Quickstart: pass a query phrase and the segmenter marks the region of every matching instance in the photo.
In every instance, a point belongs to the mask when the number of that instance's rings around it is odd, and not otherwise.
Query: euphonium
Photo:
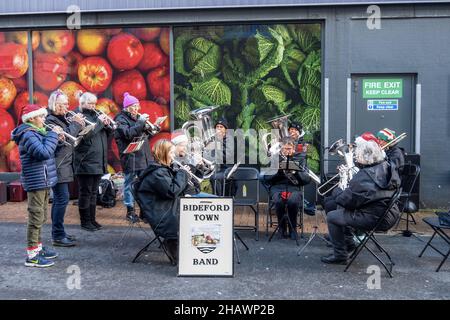
[[[188,170],[185,169],[183,165],[179,161],[175,160],[173,160],[173,163],[180,167],[178,168],[184,171],[188,174],[190,178],[195,180],[199,185],[203,182],[203,179],[198,177],[194,174]],[[189,180],[188,184],[191,186],[193,186],[193,184],[191,180]]]
[[[279,153],[281,149],[281,145],[280,140],[284,138],[289,136],[288,127],[288,118],[292,115],[290,114],[286,115],[278,116],[267,121],[273,128],[279,130],[279,140],[272,136],[272,132],[267,133],[263,135],[262,140],[263,145],[264,149],[269,156]],[[267,141],[270,140],[270,142]]]

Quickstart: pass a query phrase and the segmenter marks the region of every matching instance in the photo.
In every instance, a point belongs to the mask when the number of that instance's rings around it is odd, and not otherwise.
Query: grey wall
[[[421,166],[421,199],[423,207],[450,207],[450,166],[448,162],[450,155],[450,115],[449,111],[450,97],[450,4],[425,5],[381,5],[382,18],[380,30],[369,30],[366,26],[367,6],[285,8],[188,10],[154,11],[107,13],[90,13],[82,14],[82,27],[128,24],[180,25],[198,23],[206,24],[256,22],[267,22],[324,21],[324,48],[323,74],[329,81],[330,112],[329,117],[329,141],[324,141],[325,145],[346,136],[346,79],[354,73],[417,73],[417,81],[422,85]],[[44,15],[0,16],[0,29],[34,28],[45,27],[64,27],[67,17],[63,14]],[[385,51],[386,47],[395,49]]]

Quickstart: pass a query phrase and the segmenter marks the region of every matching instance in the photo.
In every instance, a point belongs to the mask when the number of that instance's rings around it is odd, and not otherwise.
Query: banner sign
[[[178,276],[233,276],[233,198],[206,198],[186,197],[180,199],[180,221],[179,244],[179,263]]]
[[[398,110],[399,106],[398,100],[397,99],[395,100],[368,100],[367,103],[367,110],[372,111],[394,111]]]
[[[403,92],[403,79],[363,79],[363,98],[367,99],[388,98],[402,98]]]

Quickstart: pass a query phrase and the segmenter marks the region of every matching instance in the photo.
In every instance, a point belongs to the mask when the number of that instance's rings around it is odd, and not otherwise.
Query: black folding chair
[[[250,230],[255,231],[255,240],[259,241],[259,172],[257,169],[249,167],[238,167],[236,171],[233,174],[230,180],[234,181],[238,183],[238,189],[235,195],[233,196],[234,200],[234,206],[241,207],[248,207],[254,212],[254,225],[238,225],[234,228],[237,230]],[[225,182],[231,169],[230,167],[225,171],[223,185],[223,194],[225,194]],[[248,196],[249,192],[242,190],[245,185],[247,190],[256,188],[256,193],[250,191],[250,194],[254,194],[254,196]],[[232,183],[228,183],[227,186],[231,188]]]
[[[419,255],[420,258],[428,247],[430,247],[435,251],[440,254],[443,258],[436,270],[437,273],[448,258],[450,254],[450,236],[444,230],[450,230],[450,226],[444,225],[441,224],[438,217],[427,217],[422,220],[429,225],[434,231],[432,236],[423,249]],[[448,246],[448,250],[445,254],[440,250],[431,244],[436,235],[437,235],[445,241]]]
[[[420,168],[417,164],[408,163],[403,166],[399,168],[399,171],[401,179],[401,189],[403,190],[400,196],[399,202],[399,206],[401,213],[397,222],[396,227],[397,229],[399,224],[402,220],[406,220],[406,229],[401,231],[401,234],[406,237],[409,237],[414,234],[409,230],[409,223],[411,222],[417,225],[413,214],[418,211],[417,207],[411,200],[411,195],[420,173]],[[404,214],[406,214],[406,218],[402,218]]]
[[[390,277],[392,278],[392,269],[395,264],[389,254],[381,245],[377,240],[375,236],[375,232],[379,231],[381,225],[393,207],[398,201],[400,197],[401,191],[399,187],[391,198],[385,212],[381,215],[374,228],[370,230],[357,230],[364,233],[363,238],[360,242],[351,256],[351,258],[343,272],[346,272],[354,261],[364,248],[368,250],[383,266],[386,270]],[[389,268],[387,265],[371,248],[367,246],[369,240],[371,240],[379,250],[380,252],[385,254],[388,260]],[[356,237],[355,233],[353,237]]]
[[[135,263],[140,257],[142,255],[146,252],[147,252],[149,248],[153,243],[157,242],[159,243],[159,247],[164,253],[167,257],[172,265],[176,265],[176,262],[171,259],[170,256],[166,250],[165,246],[164,246],[160,236],[159,236],[154,233],[154,237],[136,254],[131,263]],[[141,202],[137,196],[136,183],[132,183],[131,188],[132,193],[135,200],[139,207],[140,211],[139,216],[140,220],[145,222],[148,223],[146,219],[142,208],[143,208]],[[150,234],[149,237],[151,237]]]

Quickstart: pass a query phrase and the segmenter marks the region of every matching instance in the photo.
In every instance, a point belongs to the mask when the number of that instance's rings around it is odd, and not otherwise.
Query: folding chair
[[[238,207],[250,207],[254,214],[254,225],[239,225],[234,228],[240,230],[255,230],[255,240],[259,241],[259,172],[257,169],[249,167],[239,167],[233,174],[230,180],[238,182],[244,183],[247,189],[251,189],[246,185],[249,184],[253,189],[253,185],[255,185],[256,189],[255,197],[251,197],[246,194],[242,189],[244,187],[238,187],[237,194],[233,196],[234,200],[234,205]],[[223,187],[223,194],[225,194],[225,186],[226,178],[231,168],[228,168],[225,172],[224,176]],[[230,188],[232,185],[230,182],[228,185]]]
[[[443,256],[443,258],[436,270],[437,273],[448,258],[450,254],[450,235],[446,234],[445,230],[450,230],[450,226],[440,224],[439,217],[426,217],[422,220],[429,225],[434,231],[432,236],[423,249],[419,255],[420,258],[428,247],[430,247],[439,254]],[[448,249],[447,253],[444,253],[431,244],[432,240],[434,239],[437,234],[441,238],[448,244]]]
[[[418,177],[420,173],[420,168],[417,164],[408,163],[398,169],[401,177],[401,186],[402,192],[399,200],[401,212],[396,228],[397,228],[401,220],[406,220],[406,229],[402,230],[401,234],[406,237],[409,237],[414,234],[409,230],[409,223],[412,222],[416,224],[413,214],[418,211],[417,207],[410,199],[415,185],[417,181]],[[403,218],[403,214],[406,214],[406,218],[407,219]]]
[[[375,232],[379,230],[381,224],[385,219],[393,207],[398,201],[400,197],[401,193],[401,188],[398,188],[394,194],[391,198],[385,212],[381,215],[374,228],[370,230],[358,230],[364,233],[363,238],[360,242],[351,256],[351,258],[346,267],[344,271],[345,273],[351,265],[364,248],[368,250],[383,266],[386,270],[390,277],[392,278],[392,269],[395,264],[391,258],[389,254],[381,245],[377,240],[375,236]],[[388,260],[389,268],[386,264],[372,249],[367,246],[369,240],[371,240],[380,251],[380,252],[385,254]],[[355,233],[353,237],[356,237]]]
[[[154,236],[151,241],[148,242],[135,256],[132,261],[132,263],[134,263],[138,260],[141,255],[148,251],[149,247],[155,242],[159,242],[159,247],[164,253],[167,257],[172,265],[176,265],[176,262],[171,259],[170,256],[166,250],[165,246],[164,246],[160,236],[159,236],[154,233]],[[143,207],[141,203],[141,202],[137,196],[136,183],[132,183],[131,188],[132,193],[135,200],[138,205],[140,210],[139,217],[141,221],[146,221],[145,217],[144,216]],[[150,237],[151,237],[147,232],[146,234]]]

